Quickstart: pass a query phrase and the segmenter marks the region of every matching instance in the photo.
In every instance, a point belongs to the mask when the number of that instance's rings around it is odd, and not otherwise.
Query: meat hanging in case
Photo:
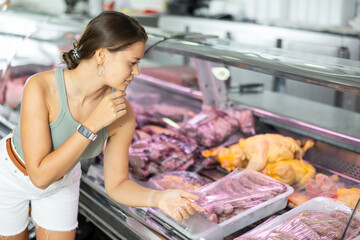
[[[254,121],[252,114],[250,110],[239,110],[229,109],[224,111],[207,106],[204,105],[202,111],[197,115],[193,118],[186,122],[183,127],[180,128],[180,133],[181,133],[195,140],[198,144],[207,148],[217,146],[221,144],[231,136],[231,135],[240,130],[246,134],[255,134],[255,130]]]

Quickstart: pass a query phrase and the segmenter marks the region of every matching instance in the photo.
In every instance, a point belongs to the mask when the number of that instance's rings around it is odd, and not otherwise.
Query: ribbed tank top
[[[75,132],[77,128],[80,123],[74,120],[69,109],[66,92],[63,69],[59,68],[54,70],[58,92],[60,105],[60,110],[58,115],[54,121],[49,124],[52,143],[52,150],[55,150],[59,147]],[[95,141],[91,142],[78,160],[83,159],[87,159],[95,157],[100,154],[104,145],[105,141],[108,137],[108,129],[106,126],[97,133],[98,136]],[[20,124],[18,124],[14,130],[12,139],[14,148],[20,156],[23,160],[23,153],[21,144],[20,131]]]

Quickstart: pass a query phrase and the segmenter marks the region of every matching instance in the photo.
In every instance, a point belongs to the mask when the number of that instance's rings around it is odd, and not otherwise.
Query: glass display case
[[[305,159],[316,167],[319,173],[336,174],[353,186],[360,184],[360,114],[355,112],[316,102],[303,98],[265,90],[262,85],[249,79],[243,80],[236,69],[244,69],[254,73],[255,78],[268,75],[278,78],[284,78],[307,84],[312,84],[357,95],[360,93],[360,62],[270,48],[264,48],[236,43],[213,36],[194,33],[175,34],[154,28],[146,28],[149,36],[146,53],[141,62],[141,73],[129,87],[127,97],[137,111],[137,107],[149,117],[160,116],[161,125],[167,130],[176,131],[182,124],[200,113],[206,105],[224,111],[228,109],[251,110],[254,117],[256,134],[275,133],[293,137],[304,142],[310,138],[315,145],[306,152]],[[0,19],[12,19],[16,22],[25,22],[29,27],[23,28],[24,24],[15,24],[10,27],[0,26],[0,45],[3,50],[0,54],[0,136],[4,136],[18,123],[22,89],[27,78],[34,73],[65,66],[61,65],[60,52],[72,48],[73,38],[78,38],[89,19],[76,19],[69,17],[54,17],[8,11],[0,13]],[[117,203],[108,197],[103,186],[104,182],[102,161],[100,157],[82,162],[83,173],[80,192],[79,213],[86,217],[113,239],[191,239],[191,234],[187,235],[185,231],[180,231],[173,221],[167,221],[145,208],[132,208]],[[213,181],[217,180],[230,173],[215,163],[212,168],[194,167],[194,171]],[[240,135],[223,145],[227,146],[253,134]],[[249,228],[244,228],[222,238],[233,239]],[[149,186],[148,182],[136,179],[131,172],[130,177],[141,185]],[[145,121],[159,124],[153,119],[143,119],[139,117],[137,124]],[[171,120],[170,113],[176,114],[181,119],[177,121]],[[156,132],[157,128],[149,129]]]
[[[185,93],[200,91],[203,104],[210,105],[220,109],[234,108],[239,109],[250,109],[256,118],[256,134],[271,133],[281,134],[305,141],[311,138],[314,142],[314,146],[306,152],[304,159],[316,167],[316,174],[330,176],[340,176],[340,183],[349,186],[358,187],[360,177],[359,164],[360,156],[359,113],[344,109],[275,91],[264,90],[263,86],[248,79],[244,82],[241,76],[237,76],[237,69],[244,69],[254,72],[254,79],[267,75],[273,76],[274,80],[284,78],[305,84],[316,85],[352,94],[359,95],[360,85],[359,62],[343,59],[289,51],[272,48],[263,48],[250,45],[239,44],[225,40],[199,34],[189,33],[169,36],[165,34],[161,36],[158,29],[146,29],[149,33],[154,30],[154,41],[151,37],[148,45],[151,50],[143,62],[145,66],[156,70],[150,72],[147,68],[139,77],[140,81],[155,82],[164,77],[157,70],[162,69],[165,74],[170,67],[186,65],[195,69],[197,84],[190,86],[178,82],[173,86],[175,76],[170,76],[161,87],[176,89],[179,84]],[[202,171],[201,173],[213,179],[220,178],[214,171]],[[165,224],[162,220],[151,214],[153,220]],[[224,239],[232,239],[233,233]],[[217,168],[221,173],[223,169]],[[166,232],[167,228],[161,230]]]

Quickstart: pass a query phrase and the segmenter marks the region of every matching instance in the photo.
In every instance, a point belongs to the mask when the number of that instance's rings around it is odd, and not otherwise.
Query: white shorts
[[[40,189],[34,186],[28,176],[26,176],[20,171],[17,168],[9,158],[6,148],[6,139],[11,138],[11,133],[8,136],[0,140],[0,236],[10,236],[18,234],[26,229],[29,222],[30,216],[36,225],[51,231],[70,231],[76,228],[78,223],[77,221],[80,179],[81,177],[81,167],[80,162],[74,167],[61,179],[53,183],[45,190]],[[29,204],[31,204],[31,212],[29,215]]]

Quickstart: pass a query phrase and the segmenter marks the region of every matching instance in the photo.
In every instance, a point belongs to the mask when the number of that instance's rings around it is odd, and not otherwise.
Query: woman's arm
[[[40,188],[44,189],[53,182],[61,178],[75,163],[90,142],[90,141],[75,132],[57,151],[52,152],[52,145],[49,126],[49,110],[46,99],[47,90],[47,86],[44,86],[44,81],[43,76],[48,73],[36,75],[29,79],[25,85],[22,99],[20,119],[21,139],[22,147],[27,170],[30,178],[34,185]]]
[[[46,85],[53,72],[48,72],[35,75],[28,80],[25,86],[22,101],[20,123],[22,148],[24,156],[24,159],[29,176],[34,185],[40,188],[44,189],[52,183],[63,177],[66,172],[71,169],[88,145],[90,141],[75,130],[73,134],[66,142],[53,152],[49,126],[49,105],[47,102],[47,94],[56,94],[49,91],[50,87]],[[117,115],[113,113],[112,98],[112,94],[106,96],[91,114],[88,119],[84,124],[87,127],[96,132],[111,122],[125,114],[126,111],[119,111]]]
[[[104,169],[105,185],[106,190],[109,196],[116,201],[127,206],[142,207],[158,207],[179,222],[184,218],[188,218],[189,214],[193,214],[194,210],[201,211],[204,209],[189,200],[198,200],[197,196],[181,190],[175,190],[159,191],[145,188],[128,179],[129,172],[128,165],[129,164],[128,155],[129,148],[135,131],[135,116],[131,106],[126,100],[127,110],[127,114],[112,124],[109,128],[109,138],[106,146],[105,153]]]
[[[128,175],[129,175],[128,164],[129,164],[128,157],[128,153],[135,129],[135,116],[132,108],[127,101],[127,113],[126,115],[109,126],[109,138],[107,142],[104,157],[104,166],[105,188],[110,197],[119,202],[126,205],[137,206],[144,206],[144,200],[145,199],[153,199],[148,197],[152,193],[151,189],[145,188],[129,180]],[[156,206],[151,202],[145,203],[145,204],[146,205]]]

